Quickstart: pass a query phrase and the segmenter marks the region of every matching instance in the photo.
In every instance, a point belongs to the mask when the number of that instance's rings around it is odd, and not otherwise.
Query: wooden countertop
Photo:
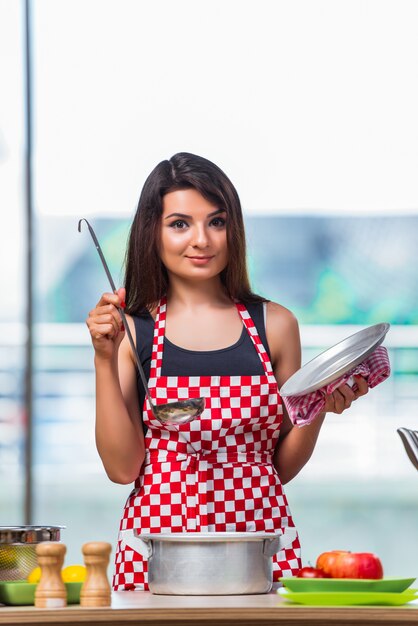
[[[44,624],[48,626],[61,626],[67,624],[97,626],[124,626],[131,624],[137,624],[143,626],[175,626],[197,624],[208,626],[376,626],[418,625],[418,601],[399,607],[370,606],[358,607],[311,607],[286,603],[275,591],[268,594],[241,596],[163,596],[140,592],[113,592],[112,597],[112,606],[107,608],[85,608],[78,605],[72,605],[62,609],[37,609],[32,606],[13,607],[9,606],[0,606],[0,624],[11,626],[26,624]]]

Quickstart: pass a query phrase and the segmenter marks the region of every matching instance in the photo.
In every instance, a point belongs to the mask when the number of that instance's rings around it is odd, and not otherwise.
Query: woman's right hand
[[[121,342],[124,336],[124,328],[121,316],[117,307],[125,308],[125,288],[119,288],[116,293],[104,293],[94,309],[90,311],[86,323],[89,329],[96,357],[110,360],[116,356]]]

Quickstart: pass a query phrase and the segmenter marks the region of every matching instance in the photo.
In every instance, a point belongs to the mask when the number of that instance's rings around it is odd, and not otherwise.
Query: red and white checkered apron
[[[158,404],[185,398],[205,397],[206,407],[200,418],[181,426],[163,425],[152,416],[147,399],[144,405],[143,418],[147,427],[145,460],[135,486],[126,503],[120,527],[121,532],[135,528],[145,533],[194,532],[265,532],[294,527],[286,497],[272,459],[282,420],[282,403],[269,358],[246,307],[238,302],[236,306],[263,365],[265,374],[254,376],[215,376],[171,377],[161,376],[166,314],[166,300],[162,299],[158,308],[155,325],[149,384],[151,394]],[[115,590],[147,589],[147,563],[141,555],[128,546],[120,534],[117,549],[113,586]],[[295,576],[301,566],[299,540],[297,536],[293,543],[273,557],[273,577],[276,582],[280,576]]]

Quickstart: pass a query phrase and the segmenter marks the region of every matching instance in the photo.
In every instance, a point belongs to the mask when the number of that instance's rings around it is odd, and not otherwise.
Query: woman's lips
[[[187,256],[188,259],[193,263],[199,265],[203,265],[207,264],[210,260],[214,258],[213,256]]]

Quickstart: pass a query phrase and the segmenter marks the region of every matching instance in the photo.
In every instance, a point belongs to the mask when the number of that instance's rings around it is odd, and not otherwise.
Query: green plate
[[[304,578],[290,577],[288,578],[280,578],[280,582],[288,589],[293,592],[326,592],[330,591],[353,592],[383,592],[398,593],[407,589],[415,580],[415,578],[386,578],[378,580],[364,579],[348,579],[326,578]]]
[[[23,580],[21,581],[10,581],[0,582],[0,604],[13,605],[34,605],[35,593],[37,583],[29,583]],[[80,600],[80,592],[83,583],[79,582],[73,582],[65,584],[67,591],[67,604],[78,604]]]
[[[291,602],[307,605],[316,606],[338,606],[361,605],[389,605],[393,606],[405,604],[414,600],[418,600],[418,590],[414,589],[409,589],[400,593],[378,592],[345,592],[341,591],[327,592],[292,592],[285,588],[280,588],[277,591],[280,596]]]

